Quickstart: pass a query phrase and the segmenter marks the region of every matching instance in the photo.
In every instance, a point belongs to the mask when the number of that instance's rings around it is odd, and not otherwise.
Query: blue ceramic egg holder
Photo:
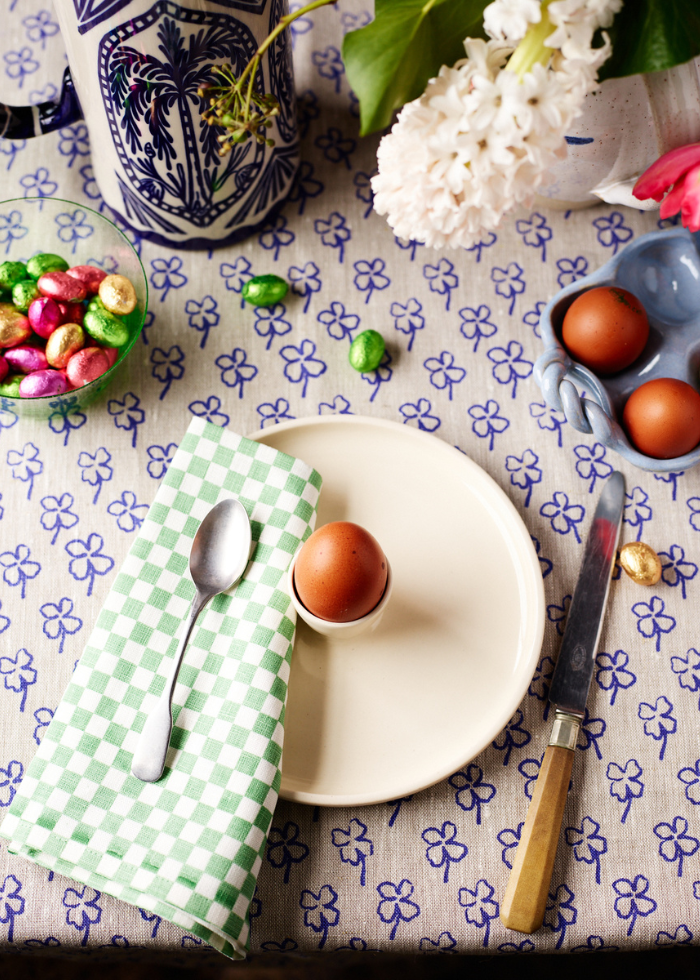
[[[680,457],[662,460],[643,455],[632,446],[619,422],[625,402],[634,389],[646,382],[661,377],[678,378],[700,390],[700,233],[692,234],[682,227],[646,234],[629,244],[596,272],[576,281],[556,294],[541,313],[540,330],[545,350],[535,364],[535,377],[550,408],[563,412],[575,430],[591,435],[641,469],[661,473],[685,470],[700,462],[700,446]],[[569,356],[560,340],[562,322],[567,309],[579,294],[594,287],[617,285],[632,292],[644,306],[650,323],[649,339],[643,353],[631,366],[619,373],[602,379]]]

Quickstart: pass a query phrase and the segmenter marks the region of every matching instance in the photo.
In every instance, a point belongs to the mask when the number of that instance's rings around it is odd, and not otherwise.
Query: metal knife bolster
[[[550,688],[549,700],[556,709],[552,744],[568,746],[572,739],[575,747],[578,728],[574,736],[573,725],[583,719],[594,667],[616,553],[624,507],[625,489],[622,473],[615,472],[608,480],[601,494],[587,540],[581,569],[572,600],[562,643]]]

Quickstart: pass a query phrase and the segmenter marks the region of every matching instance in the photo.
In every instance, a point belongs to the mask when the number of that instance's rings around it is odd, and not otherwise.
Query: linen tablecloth
[[[695,610],[699,592],[700,469],[656,477],[633,468],[547,408],[531,374],[541,347],[536,324],[543,304],[557,289],[594,270],[633,238],[658,226],[658,215],[605,206],[568,214],[535,207],[517,214],[469,251],[437,252],[396,240],[383,220],[372,212],[370,184],[378,138],[358,139],[357,109],[339,55],[343,33],[370,19],[364,2],[343,1],[297,22],[294,31],[303,159],[299,183],[279,217],[256,237],[220,251],[182,254],[137,241],[152,291],[147,329],[118,378],[89,411],[46,423],[25,423],[0,410],[0,812],[10,802],[71,674],[118,567],[192,414],[243,433],[299,417],[342,411],[383,417],[421,428],[465,451],[491,474],[517,506],[534,539],[544,578],[548,620],[541,662],[518,711],[489,748],[449,779],[411,798],[369,807],[325,810],[279,802],[252,910],[252,950],[540,951],[618,949],[700,943],[700,659]],[[663,581],[646,592],[624,577],[614,581],[543,928],[530,938],[504,930],[496,914],[548,735],[547,690],[597,493],[614,466],[624,471],[628,487],[622,540],[644,539],[663,555]],[[197,941],[149,914],[10,856],[0,847],[0,948],[196,945]],[[81,205],[101,209],[85,126],[79,123],[33,143],[0,143],[3,199],[44,194],[77,202],[66,210],[66,252],[85,226]],[[63,65],[60,37],[48,0],[7,3],[0,66],[3,101],[47,99]],[[249,275],[269,272],[284,276],[293,288],[284,302],[268,309],[242,308],[240,290]],[[361,377],[347,365],[348,340],[367,327],[382,331],[388,354],[377,371]],[[0,250],[11,234],[17,204],[0,206]],[[455,689],[449,711],[459,710],[460,692]]]

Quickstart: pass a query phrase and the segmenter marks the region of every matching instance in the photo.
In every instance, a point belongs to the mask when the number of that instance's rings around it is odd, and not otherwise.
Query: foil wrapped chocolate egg
[[[22,397],[42,397],[58,395],[68,391],[69,384],[63,371],[48,369],[40,371],[36,371],[23,377],[19,383],[18,394]]]
[[[92,295],[97,294],[100,284],[108,274],[98,267],[90,265],[78,265],[67,270],[68,274],[82,282],[88,295]]]
[[[19,311],[10,303],[0,303],[0,348],[6,348],[16,346],[23,343],[31,336],[32,328],[29,319]]]
[[[107,371],[110,366],[110,358],[104,349],[95,346],[82,348],[69,359],[65,370],[67,378],[73,388],[78,388],[95,380]]]
[[[17,373],[28,374],[34,371],[45,370],[48,366],[47,359],[43,350],[39,348],[22,345],[6,350],[5,359],[13,372]]]
[[[638,584],[649,586],[655,585],[660,580],[662,572],[661,560],[655,551],[648,545],[640,541],[624,544],[619,551],[619,562],[626,574]]]
[[[86,292],[84,285],[77,279],[62,271],[52,271],[41,276],[36,284],[41,295],[48,296],[59,302],[67,303],[85,300]]]
[[[107,310],[96,306],[92,308],[90,303],[83,319],[83,326],[88,335],[102,346],[120,348],[128,342],[129,336],[128,328],[124,321]]]
[[[85,345],[85,334],[80,324],[63,324],[56,329],[47,340],[45,351],[46,357],[50,366],[57,369],[64,369],[73,355]]]
[[[45,341],[62,322],[62,314],[59,304],[49,297],[38,297],[29,305],[27,316],[34,332]]]
[[[106,310],[115,315],[122,316],[129,314],[136,308],[137,298],[134,286],[128,278],[117,274],[113,274],[105,277],[99,285],[98,295]]]

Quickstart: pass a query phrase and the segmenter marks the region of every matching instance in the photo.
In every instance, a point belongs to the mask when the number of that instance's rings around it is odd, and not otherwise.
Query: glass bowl
[[[138,304],[132,313],[123,318],[128,326],[130,337],[113,366],[101,376],[88,384],[62,394],[28,398],[0,396],[0,410],[12,412],[19,417],[45,420],[57,415],[69,415],[84,407],[106,388],[134,345],[143,327],[148,305],[148,289],[146,276],[138,254],[123,233],[107,218],[81,204],[53,198],[8,199],[0,205],[0,239],[0,261],[26,261],[37,253],[46,252],[61,255],[71,266],[89,264],[97,265],[109,273],[118,273],[128,278],[134,286]]]

